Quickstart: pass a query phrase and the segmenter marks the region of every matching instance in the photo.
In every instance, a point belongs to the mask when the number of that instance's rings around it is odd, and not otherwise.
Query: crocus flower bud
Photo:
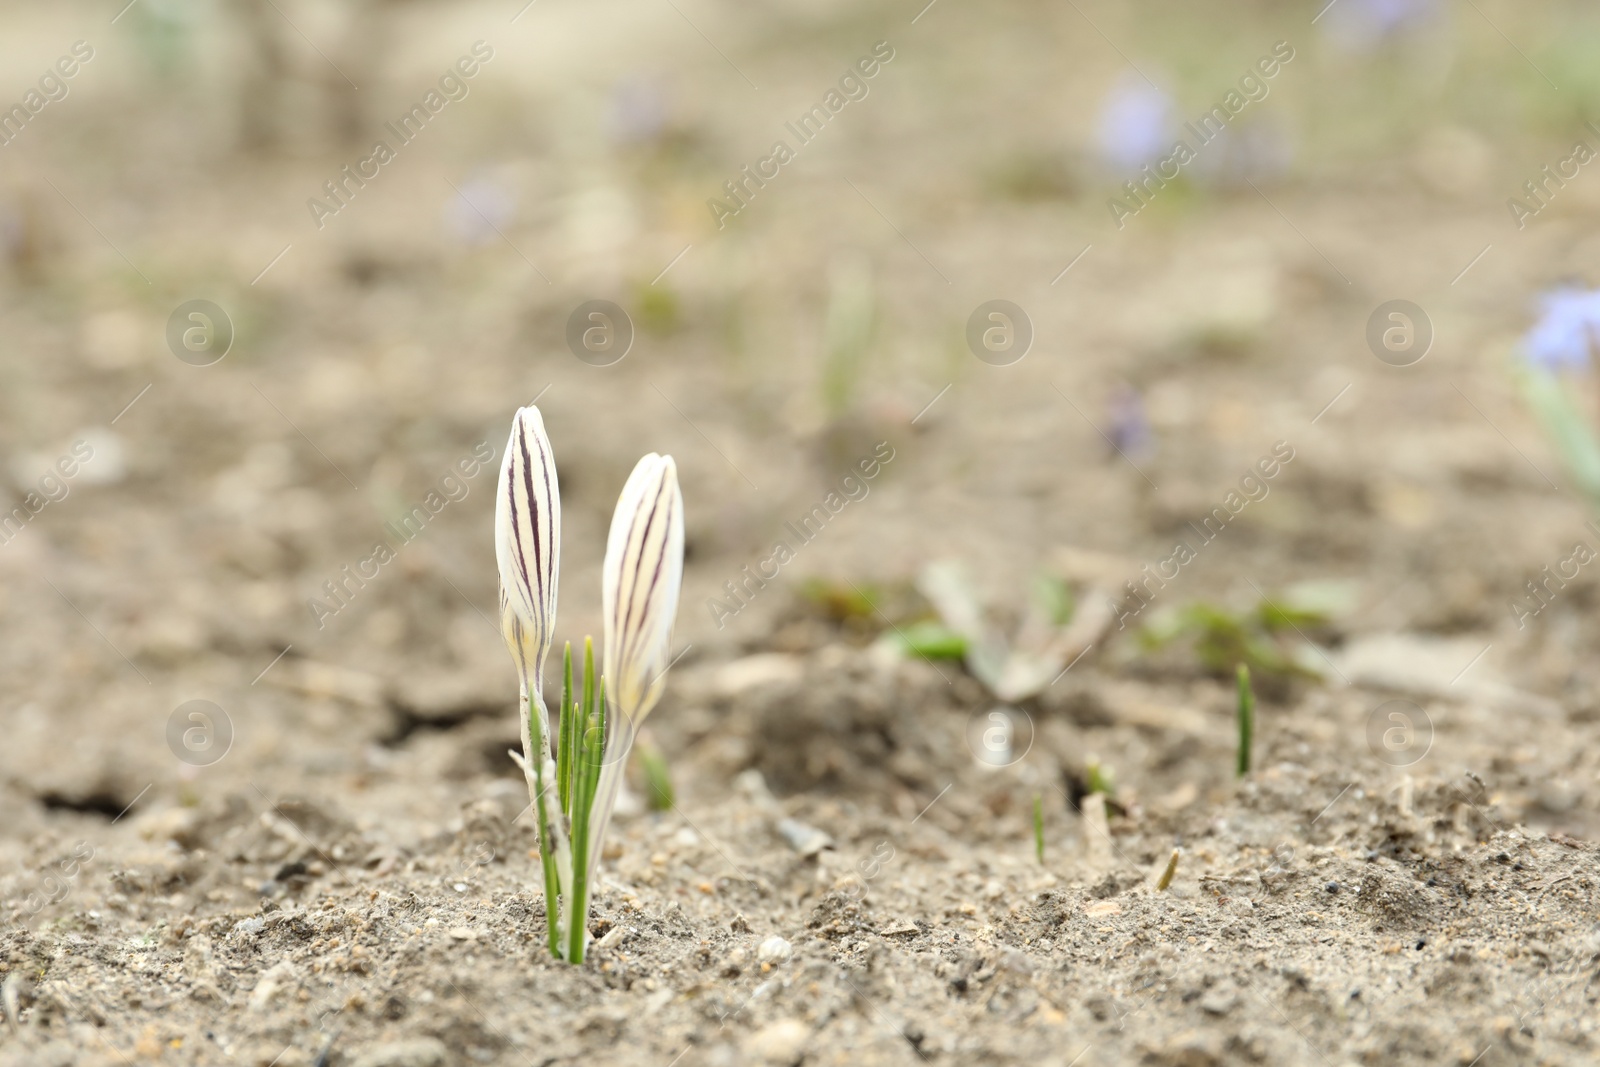
[[[531,406],[518,409],[503,460],[497,491],[495,547],[501,585],[501,629],[528,692],[539,700],[544,663],[551,646],[557,607],[557,582],[560,547],[560,496],[553,456],[538,408]]]
[[[604,650],[603,673],[613,706],[626,717],[626,723],[616,724],[632,733],[655,704],[664,686],[664,673],[669,664],[670,642],[682,583],[684,532],[683,505],[673,458],[652,453],[640,459],[622,491],[611,525],[603,569]]]

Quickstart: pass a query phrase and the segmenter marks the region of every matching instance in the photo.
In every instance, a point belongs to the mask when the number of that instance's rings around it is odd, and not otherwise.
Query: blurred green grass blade
[[[926,620],[909,624],[894,634],[894,640],[903,652],[929,659],[959,660],[965,657],[969,644],[966,637],[937,621]]]
[[[1525,400],[1552,439],[1574,483],[1595,505],[1600,506],[1600,445],[1588,421],[1573,400],[1560,378],[1541,369],[1526,366],[1518,376]]]

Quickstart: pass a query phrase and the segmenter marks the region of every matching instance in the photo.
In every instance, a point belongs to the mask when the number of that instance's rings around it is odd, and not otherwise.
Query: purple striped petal
[[[622,491],[610,528],[603,571],[604,646],[602,667],[609,693],[634,728],[653,707],[663,689],[682,580],[684,528],[683,505],[673,458],[652,453],[640,459]]]
[[[556,614],[560,540],[560,496],[553,456],[538,408],[531,406],[517,410],[497,484],[495,546],[501,586],[502,632],[530,691],[537,692],[553,635]]]

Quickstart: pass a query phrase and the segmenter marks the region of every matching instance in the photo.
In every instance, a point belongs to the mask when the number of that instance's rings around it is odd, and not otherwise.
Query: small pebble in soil
[[[764,1027],[746,1039],[744,1045],[747,1055],[758,1063],[779,1064],[791,1064],[798,1061],[811,1037],[811,1029],[798,1019],[781,1019]]]
[[[1231,985],[1225,983],[1207,992],[1200,1001],[1201,1008],[1209,1014],[1221,1016],[1227,1014],[1236,1006],[1238,999],[1237,993]]]
[[[832,837],[825,832],[796,820],[785,818],[778,822],[777,831],[790,847],[804,857],[809,858],[816,855],[824,849],[829,849],[833,847]]]
[[[1331,881],[1326,884],[1325,889],[1329,894],[1337,894],[1340,890],[1341,887],[1337,881]]]
[[[758,960],[767,963],[780,961],[789,958],[793,951],[791,943],[779,935],[765,939],[758,947]]]

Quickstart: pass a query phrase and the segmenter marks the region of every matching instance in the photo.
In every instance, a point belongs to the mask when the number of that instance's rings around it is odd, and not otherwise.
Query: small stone
[[[477,932],[471,928],[465,927],[452,927],[447,932],[449,937],[455,940],[462,941],[468,941],[477,939]]]
[[[834,843],[830,835],[825,832],[793,819],[785,818],[777,822],[777,832],[792,848],[802,856],[808,858],[814,857],[824,849],[832,848]]]
[[[1340,890],[1341,887],[1337,881],[1330,881],[1325,886],[1325,890],[1330,894],[1337,894]]]
[[[308,866],[302,862],[296,861],[282,865],[274,875],[272,880],[281,883],[287,883],[292,879],[305,876],[308,872]]]
[[[1114,901],[1098,901],[1085,908],[1085,915],[1092,917],[1100,917],[1120,914],[1122,910],[1121,905]]]
[[[758,960],[762,962],[776,962],[788,959],[793,953],[792,943],[780,936],[772,936],[761,942],[758,948]]]
[[[197,809],[181,807],[153,812],[140,819],[136,825],[140,834],[148,840],[163,841],[172,840],[185,849],[193,849],[200,844],[201,820]]]
[[[1546,811],[1556,814],[1563,814],[1571,810],[1579,799],[1578,791],[1567,780],[1556,778],[1544,781],[1538,788],[1537,799],[1539,806]]]
[[[798,1019],[784,1019],[770,1024],[753,1034],[745,1043],[745,1050],[750,1057],[758,1062],[775,1065],[791,1065],[799,1061],[811,1036],[811,1029]]]
[[[1200,1008],[1210,1014],[1220,1016],[1228,1014],[1238,1003],[1238,997],[1237,992],[1231,984],[1222,984],[1208,991],[1200,1001]]]
[[[800,684],[804,677],[804,664],[798,657],[776,653],[764,653],[743,658],[718,667],[713,674],[711,683],[718,696],[727,699],[758,688],[781,688]]]
[[[288,961],[281,961],[263,973],[248,998],[248,1009],[253,1012],[260,1012],[266,1010],[277,996],[289,985],[296,982],[294,966]]]

